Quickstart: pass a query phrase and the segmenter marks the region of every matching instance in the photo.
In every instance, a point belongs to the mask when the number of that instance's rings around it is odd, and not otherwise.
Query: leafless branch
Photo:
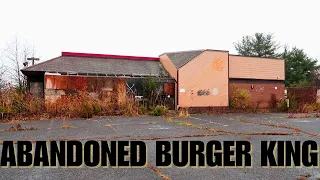
[[[7,61],[6,63],[9,65],[9,75],[10,73],[12,79],[19,87],[21,89],[25,87],[25,79],[24,75],[20,71],[23,67],[23,62],[25,62],[28,57],[35,51],[30,48],[30,46],[27,42],[23,44],[22,44],[18,38],[19,37],[15,37],[11,42],[9,42],[4,50],[4,54]]]

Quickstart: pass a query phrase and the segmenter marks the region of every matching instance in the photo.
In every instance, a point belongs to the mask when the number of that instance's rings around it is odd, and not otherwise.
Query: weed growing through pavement
[[[60,127],[63,129],[77,128],[75,126],[69,125],[64,125]]]
[[[22,127],[21,124],[17,124],[7,129],[6,131],[17,131],[32,130],[38,130],[38,128],[30,127]]]

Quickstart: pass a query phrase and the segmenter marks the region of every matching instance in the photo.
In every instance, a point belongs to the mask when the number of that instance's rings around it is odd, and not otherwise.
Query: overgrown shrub
[[[278,110],[282,112],[288,112],[295,113],[299,112],[302,113],[314,111],[314,107],[309,105],[310,104],[301,104],[299,105],[294,95],[288,94],[287,100],[288,98],[289,100],[289,108],[285,99],[280,101],[278,105]]]
[[[142,105],[139,107],[141,114],[147,114],[148,112],[148,108],[145,106]]]
[[[147,99],[147,107],[149,110],[151,106],[155,106],[154,105],[158,95],[156,92],[159,86],[159,83],[156,81],[150,76],[145,78],[141,81],[141,85],[143,89],[144,97],[148,98]]]
[[[87,92],[78,92],[77,94],[71,95],[67,95],[53,103],[48,103],[46,107],[47,107],[47,112],[54,116],[66,116],[70,118],[76,117],[89,118],[93,117],[95,115],[125,115],[129,116],[141,114],[138,107],[134,104],[134,100],[128,97],[120,98],[125,99],[118,103],[119,96],[115,93],[114,97],[102,99],[104,98],[91,97]]]
[[[93,117],[94,113],[94,109],[92,104],[88,103],[83,103],[82,106],[82,108],[80,112],[79,111],[79,116],[82,118],[89,118]]]
[[[234,89],[232,95],[230,99],[230,107],[236,109],[243,109],[248,108],[251,99],[251,95],[247,90],[243,89]]]
[[[282,112],[287,112],[288,110],[288,109],[287,103],[284,99],[280,101],[278,106],[278,110]]]
[[[64,95],[60,98],[47,101],[46,104],[44,98],[40,98],[27,93],[25,93],[18,91],[13,88],[9,88],[0,91],[0,118],[13,119],[35,119],[55,117],[63,117],[74,118],[79,117],[86,118],[90,118],[96,115],[125,115],[130,116],[142,114],[138,106],[136,106],[133,97],[126,97],[125,88],[118,90],[110,94],[110,97],[104,98],[97,96],[93,97],[87,92],[80,92],[73,94]]]
[[[101,111],[101,107],[96,104],[91,105],[93,106],[93,111],[94,115],[98,115]]]
[[[288,94],[289,104],[289,106],[288,111],[293,112],[298,112],[299,110],[299,106],[297,101],[294,95]]]
[[[16,114],[34,115],[39,114],[44,111],[44,102],[43,98],[39,98],[31,95],[30,94],[21,92],[16,90],[13,87],[0,91],[0,112],[2,116],[0,117],[8,116],[12,116]]]
[[[319,113],[320,111],[320,103],[316,102],[313,103],[309,104],[307,104],[303,105],[301,112],[304,113],[315,113],[313,112]]]
[[[167,113],[168,112],[168,108],[167,107],[162,105],[159,105],[155,107],[152,111],[152,115],[155,116],[161,116]]]

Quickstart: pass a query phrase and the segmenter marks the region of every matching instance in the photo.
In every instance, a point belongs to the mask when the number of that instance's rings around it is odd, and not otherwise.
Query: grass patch
[[[160,105],[156,106],[152,111],[151,114],[154,116],[161,116],[166,114],[167,112],[168,114],[168,108],[167,107],[162,105]]]

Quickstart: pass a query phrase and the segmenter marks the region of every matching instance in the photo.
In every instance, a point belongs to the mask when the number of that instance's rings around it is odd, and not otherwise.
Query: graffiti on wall
[[[198,90],[197,93],[198,96],[209,96],[210,92],[208,88],[207,90]]]
[[[256,92],[263,92],[264,91],[264,87],[258,87],[260,88],[256,88]]]
[[[222,58],[218,58],[214,60],[213,63],[213,69],[216,71],[222,71],[224,68],[224,59]]]

